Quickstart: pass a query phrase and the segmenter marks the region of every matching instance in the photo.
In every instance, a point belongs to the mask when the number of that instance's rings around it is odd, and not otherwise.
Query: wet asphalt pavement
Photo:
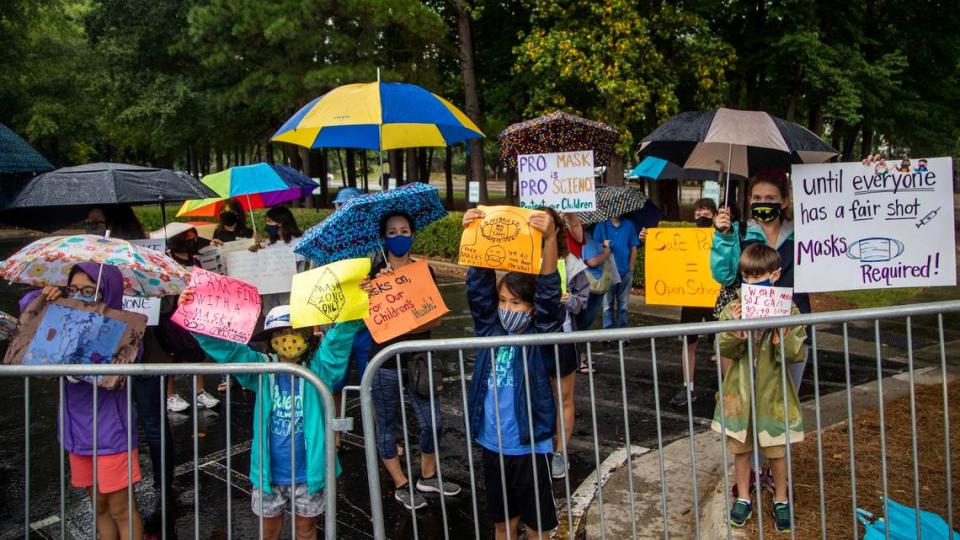
[[[227,492],[231,493],[232,527],[234,538],[256,538],[258,524],[250,509],[249,450],[253,395],[235,391],[230,409],[232,438],[226,439],[226,404],[198,412],[199,485],[194,485],[193,413],[167,415],[174,432],[176,462],[174,489],[180,516],[175,525],[180,538],[193,537],[195,524],[199,524],[198,538],[225,538],[227,527]],[[577,418],[570,448],[570,484],[573,491],[596,469],[593,441],[596,428],[600,461],[625,444],[623,393],[616,345],[594,344],[596,411],[596,427],[592,421],[589,405],[589,377],[578,376],[576,387]],[[60,462],[56,435],[57,386],[54,381],[31,380],[30,435],[30,518],[36,538],[60,536]],[[0,433],[0,483],[6,492],[0,499],[0,538],[23,537],[24,503],[24,382],[20,379],[0,379],[2,429]],[[460,496],[447,499],[446,526],[450,536],[472,535],[474,516],[456,355],[442,355],[446,376],[452,377],[440,400],[444,421],[440,454],[443,477],[465,487]],[[338,482],[338,538],[372,538],[359,403],[355,393],[348,396],[348,415],[355,418],[354,432],[345,435],[341,461],[344,471]],[[655,410],[650,343],[625,343],[624,371],[632,446],[657,447],[657,418]],[[676,339],[660,339],[656,344],[663,444],[689,434],[686,409],[671,409],[666,403],[681,387],[680,342]],[[718,380],[707,340],[701,340],[696,373],[695,431],[708,429]],[[462,278],[440,276],[441,290],[450,312],[434,337],[472,337]],[[87,496],[71,486],[67,475],[65,529],[68,538],[93,538],[93,521]],[[390,538],[413,538],[413,518],[393,500],[392,482],[381,467],[385,527]],[[843,355],[820,351],[820,392],[824,394],[844,389]],[[444,521],[438,497],[428,497],[429,507],[417,513],[417,527],[420,538],[444,538]],[[154,500],[147,447],[140,444],[142,480],[136,488],[140,509],[149,508]],[[480,533],[484,537],[493,537],[486,514],[479,451],[474,452]],[[875,358],[851,358],[851,379],[856,385],[876,377]],[[15,303],[24,288],[2,284],[0,288],[0,310],[16,313]],[[882,322],[884,341],[902,342],[903,323]],[[916,321],[914,340],[925,340],[937,332],[929,321]],[[801,391],[801,399],[813,398],[812,372],[808,368]],[[663,324],[670,322],[631,314],[631,325]],[[563,481],[555,481],[555,496],[560,507],[566,497]],[[903,370],[904,364],[884,361],[887,375]],[[189,379],[177,380],[181,395],[189,395]],[[226,452],[232,453],[231,482],[227,484]],[[466,357],[465,373],[472,373],[472,354]],[[407,448],[413,455],[414,470],[418,469],[417,448]],[[215,389],[218,380],[207,378],[207,389]],[[193,511],[196,496],[200,501],[197,520]],[[873,340],[872,327],[861,337]],[[409,431],[415,447],[416,428]],[[11,248],[0,246],[0,256]],[[839,334],[839,327],[824,330]]]

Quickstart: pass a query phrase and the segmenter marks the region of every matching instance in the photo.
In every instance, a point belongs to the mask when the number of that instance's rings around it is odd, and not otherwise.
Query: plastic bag
[[[917,534],[916,509],[902,505],[890,499],[880,499],[887,505],[890,525],[890,540],[913,540],[920,536],[925,540],[960,540],[960,533],[953,532],[952,537],[949,532],[948,525],[939,515],[926,511],[920,511],[921,536]],[[862,509],[857,508],[857,517],[864,526],[866,531],[862,540],[886,540],[885,530],[886,526],[882,516],[873,521],[873,514]]]

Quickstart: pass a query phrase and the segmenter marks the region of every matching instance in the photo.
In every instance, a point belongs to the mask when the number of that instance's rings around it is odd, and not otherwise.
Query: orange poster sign
[[[510,206],[477,206],[485,214],[484,218],[470,224],[462,233],[459,255],[459,264],[469,266],[484,267],[499,270],[536,274],[540,273],[542,234],[528,224],[528,219],[536,211]]]
[[[426,261],[419,261],[405,266],[389,274],[372,280],[369,298],[369,316],[363,320],[376,343],[383,343],[438,318],[449,311],[445,304],[433,279]]]
[[[706,228],[655,228],[648,231],[645,252],[645,281],[646,303],[653,305],[663,305],[709,307],[715,306],[720,286],[712,277],[709,263],[714,229]]]

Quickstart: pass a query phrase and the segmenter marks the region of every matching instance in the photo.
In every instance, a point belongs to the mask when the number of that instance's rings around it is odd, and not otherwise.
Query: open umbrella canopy
[[[363,257],[380,250],[382,240],[379,233],[380,221],[384,216],[393,212],[403,212],[410,216],[417,231],[421,230],[429,224],[448,215],[439,197],[437,187],[421,183],[411,183],[386,191],[352,198],[322,222],[306,231],[294,248],[294,252],[322,265],[348,258]]]
[[[350,148],[380,150],[416,147],[444,147],[484,136],[478,127],[462,112],[443,98],[413,84],[374,82],[340,86],[308,103],[284,123],[272,137],[272,141],[289,143],[308,148]]]
[[[584,150],[593,150],[595,166],[607,165],[619,138],[619,132],[607,124],[586,119],[560,111],[508,126],[498,137],[501,161],[512,168],[516,167],[518,155],[561,152]]]
[[[626,215],[643,208],[648,198],[645,192],[635,187],[599,186],[596,189],[596,210],[578,214],[582,223],[589,225],[601,222],[612,218]]]
[[[317,186],[313,180],[289,166],[263,163],[233,167],[204,177],[202,183],[215,191],[218,197],[185,201],[176,217],[216,217],[226,198],[235,197],[246,211],[273,206],[309,195]]]
[[[722,108],[714,111],[682,113],[674,116],[643,139],[640,151],[641,157],[654,156],[679,165],[686,169],[694,169],[729,172],[740,177],[748,177],[761,170],[772,169],[785,170],[793,163],[814,163],[825,162],[837,155],[837,151],[815,134],[800,125],[783,120],[761,111],[745,111]]]
[[[0,174],[34,174],[54,169],[53,165],[23,139],[5,125],[0,124]]]
[[[41,174],[29,180],[19,192],[4,206],[4,210],[23,208],[121,204],[149,204],[164,201],[182,201],[194,198],[213,197],[217,194],[186,173],[167,169],[115,163],[94,163],[72,167],[67,167]]]
[[[0,277],[12,282],[23,283],[36,287],[51,286],[65,286],[73,266],[80,263],[92,262],[116,266],[122,272],[124,283],[124,294],[129,296],[156,297],[178,294],[185,289],[190,277],[187,271],[166,254],[119,239],[88,235],[48,237],[32,242],[7,259],[0,267]]]
[[[676,179],[681,180],[717,180],[717,172],[703,169],[685,169],[664,159],[648,156],[641,161],[637,166],[625,175],[625,179],[630,180],[650,179],[655,181]],[[731,178],[741,179],[746,178],[732,173]]]

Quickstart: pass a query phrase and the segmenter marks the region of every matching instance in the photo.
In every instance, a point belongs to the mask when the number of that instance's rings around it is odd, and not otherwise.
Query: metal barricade
[[[178,364],[168,363],[113,365],[45,365],[41,366],[7,365],[0,366],[0,377],[23,377],[24,386],[24,538],[31,537],[31,437],[30,398],[31,378],[57,378],[59,389],[58,419],[60,447],[59,464],[60,498],[60,538],[67,538],[66,470],[63,443],[64,411],[64,391],[67,377],[82,378],[111,375],[126,377],[159,377],[161,396],[165,395],[166,378],[171,376],[236,375],[257,375],[257,389],[266,392],[260,399],[271,399],[267,377],[289,376],[292,386],[297,377],[312,386],[320,397],[323,409],[323,419],[304,418],[304,422],[322,421],[325,435],[325,537],[330,540],[336,539],[336,449],[334,443],[335,409],[332,393],[315,373],[297,364],[275,362],[271,363],[203,364]],[[233,515],[231,501],[232,480],[231,447],[231,391],[228,383],[225,395],[226,449],[226,538],[233,538]],[[159,481],[162,519],[161,534],[164,539],[173,525],[166,522],[168,498],[167,490],[165,437],[167,418],[165,399],[161,399],[161,477]],[[199,539],[201,502],[199,489],[198,412],[194,400],[193,427],[194,537]],[[126,425],[136,430],[137,424],[132,419],[132,383],[128,378],[120,391],[126,392]],[[93,485],[97,487],[98,414],[93,413]],[[133,508],[132,461],[127,459],[127,510]],[[290,516],[291,532],[296,525],[296,490],[291,490]],[[98,411],[98,398],[101,393],[114,390],[104,390],[91,383],[93,397],[92,406],[94,411]],[[260,439],[260,483],[263,483],[264,434]],[[132,429],[126,429],[128,456],[132,451]],[[290,475],[296,472],[296,452],[291,451]],[[263,426],[262,407],[257,407],[254,421]],[[128,518],[128,537],[133,538],[133,520]],[[290,447],[294,448],[295,429],[290,428]],[[193,377],[193,395],[197,395],[197,378]],[[263,537],[263,517],[259,521],[259,536]],[[260,498],[261,516],[264,501]],[[92,512],[96,520],[96,507]]]
[[[889,319],[905,320],[907,358],[904,370],[909,378],[912,444],[910,448],[897,448],[896,451],[913,452],[913,498],[919,508],[922,501],[918,468],[917,411],[915,401],[913,322],[917,317],[936,316],[936,327],[929,328],[939,339],[939,362],[928,369],[935,370],[943,387],[943,418],[945,423],[945,438],[941,441],[926,441],[925,444],[941,444],[947,456],[944,473],[947,487],[945,517],[953,531],[952,479],[949,417],[947,344],[944,337],[944,315],[960,312],[960,301],[908,305],[887,308],[856,309],[757,320],[734,320],[548,334],[407,341],[394,344],[379,352],[369,363],[359,385],[367,474],[370,495],[372,529],[374,538],[386,539],[383,494],[380,481],[380,462],[375,442],[376,436],[373,386],[380,370],[396,370],[405,453],[404,466],[412,500],[415,477],[411,462],[412,452],[407,434],[407,416],[404,393],[409,391],[400,368],[401,353],[425,353],[428,363],[438,362],[437,355],[444,352],[455,352],[461,397],[453,400],[463,411],[452,411],[448,403],[447,415],[462,416],[465,422],[467,463],[469,467],[470,510],[474,526],[468,528],[464,522],[451,523],[442,489],[439,499],[442,515],[443,538],[450,538],[453,525],[457,537],[465,535],[470,528],[475,538],[481,538],[479,522],[486,519],[480,511],[483,501],[478,501],[474,441],[477,434],[471,432],[465,351],[488,350],[492,360],[500,347],[521,347],[522,354],[515,361],[522,361],[526,396],[530,396],[528,354],[532,347],[552,347],[554,353],[552,359],[559,373],[559,345],[576,344],[584,346],[582,350],[591,369],[588,371],[590,413],[588,419],[592,430],[592,457],[595,474],[591,473],[595,485],[595,506],[599,506],[600,538],[605,538],[603,484],[605,480],[601,477],[601,443],[598,436],[597,400],[592,368],[595,355],[613,356],[611,353],[596,353],[592,345],[597,343],[613,344],[618,363],[622,401],[624,442],[630,503],[636,500],[630,435],[631,397],[626,384],[624,344],[631,340],[644,346],[649,343],[649,359],[654,391],[656,426],[656,448],[659,468],[660,512],[664,539],[671,536],[670,503],[663,456],[665,441],[661,422],[668,421],[686,423],[690,458],[689,481],[692,483],[692,531],[683,536],[700,538],[715,537],[703,532],[699,505],[703,491],[698,483],[698,449],[695,442],[695,423],[703,429],[711,423],[694,415],[690,387],[687,387],[686,416],[661,409],[659,391],[657,345],[664,338],[681,340],[683,344],[682,369],[687,365],[687,336],[745,331],[750,336],[750,332],[771,331],[774,354],[786,360],[784,328],[803,326],[807,329],[808,341],[805,348],[814,382],[813,402],[816,424],[804,426],[808,437],[815,436],[817,441],[820,535],[827,539],[827,509],[824,502],[824,460],[822,435],[826,426],[821,425],[821,369],[818,364],[818,352],[824,354],[822,332],[818,333],[817,326],[842,325],[843,382],[834,383],[839,392],[846,393],[846,425],[852,426],[854,417],[851,393],[854,385],[851,379],[850,324],[857,322],[873,322],[876,359],[876,403],[879,406],[882,450],[883,497],[889,496],[886,433],[884,431],[884,372],[890,370],[882,367],[881,321],[886,325]],[[726,447],[726,421],[719,422],[722,458],[724,533],[713,533],[733,538],[729,515],[731,486],[726,476],[733,462]],[[573,538],[579,532],[571,509],[571,491],[568,473],[564,488],[567,504],[556,536]],[[793,468],[791,461],[790,430],[787,423],[791,418],[784,399],[784,429],[790,518],[793,525]],[[849,466],[851,471],[851,495],[854,510],[857,507],[856,455],[852,428],[849,429]],[[436,459],[436,474],[442,487],[445,473],[435,421],[431,427]],[[750,384],[753,449],[759,448],[754,384]],[[501,494],[486,493],[486,498],[499,497],[505,510],[509,499],[503,471],[504,454],[499,452],[501,481],[504,488]],[[495,397],[497,440],[502,443],[498,384],[488,385]],[[754,380],[754,364],[756,361],[754,339],[745,339],[751,381]],[[769,515],[764,516],[762,497],[758,497],[754,516],[758,520],[760,538],[763,538],[764,520],[770,521]],[[432,420],[439,405],[432,378],[433,369],[428,369],[431,377],[429,400]],[[638,517],[632,503],[629,508],[631,526],[626,534],[638,539]],[[759,493],[761,477],[758,451],[751,460]],[[873,368],[863,363],[873,361],[863,356],[855,367],[869,376]],[[716,361],[718,395],[723,395],[721,361]],[[788,394],[788,369],[781,369],[782,394]],[[529,433],[533,433],[531,399],[526,400]],[[416,507],[412,511],[413,537],[419,537]],[[857,538],[858,524],[856,510],[847,518],[852,520],[854,535]],[[720,418],[726,419],[723,399],[718,400]],[[717,358],[721,358],[719,340],[712,346]],[[535,443],[531,436],[529,456],[536,456]],[[561,436],[561,450],[569,455],[565,438]],[[538,470],[535,457],[533,457],[534,486]],[[383,368],[385,363],[397,359],[397,365]],[[937,344],[926,344],[928,353]],[[796,537],[796,527],[791,527],[791,536]],[[558,378],[556,395],[561,395]],[[514,535],[507,526],[507,538]],[[540,522],[539,502],[536,517]],[[917,524],[919,529],[920,514],[917,512]],[[835,342],[840,336],[829,336]],[[949,368],[957,368],[954,360]],[[818,350],[818,336],[822,339]]]

